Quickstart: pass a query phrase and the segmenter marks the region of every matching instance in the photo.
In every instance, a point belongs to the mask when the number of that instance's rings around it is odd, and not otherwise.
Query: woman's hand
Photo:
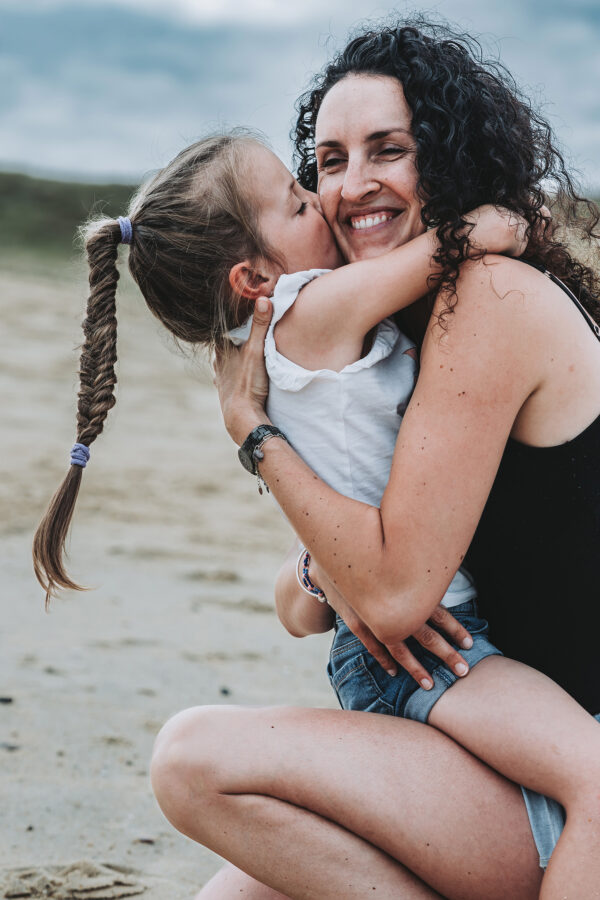
[[[261,297],[256,300],[250,337],[243,347],[217,351],[214,364],[215,377],[214,382],[217,388],[224,421],[228,432],[237,445],[241,445],[250,432],[259,424],[269,423],[264,408],[268,390],[268,378],[264,362],[264,342],[272,315],[272,305],[267,298]]]
[[[377,639],[366,624],[336,589],[315,560],[311,558],[309,573],[312,581],[322,589],[326,595],[328,603],[343,620],[352,633],[361,641],[368,651],[391,676],[397,675],[398,663],[415,679],[420,686],[427,690],[433,686],[431,676],[415,657],[403,641],[395,642],[392,654],[388,648]],[[430,653],[436,656],[458,675],[462,678],[468,671],[468,666],[458,651],[440,634],[432,627],[433,625],[442,630],[453,643],[466,649],[472,646],[472,638],[468,632],[441,603],[433,612],[428,621],[412,636]]]

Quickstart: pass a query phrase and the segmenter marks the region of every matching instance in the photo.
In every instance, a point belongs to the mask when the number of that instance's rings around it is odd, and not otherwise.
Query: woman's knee
[[[150,774],[153,791],[164,814],[175,827],[183,831],[191,805],[197,811],[197,805],[202,798],[218,794],[222,787],[222,770],[219,764],[219,748],[223,746],[226,729],[234,727],[235,707],[204,706],[185,709],[168,720],[157,736],[151,760]]]

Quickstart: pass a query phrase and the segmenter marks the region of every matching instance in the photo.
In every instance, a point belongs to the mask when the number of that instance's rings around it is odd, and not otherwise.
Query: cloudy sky
[[[134,180],[167,162],[182,146],[214,128],[243,124],[263,130],[287,164],[290,157],[289,135],[294,101],[334,49],[342,47],[351,26],[390,14],[390,6],[371,0],[133,0],[0,0],[0,169],[84,178]],[[479,36],[488,50],[499,56],[544,109],[587,186],[600,190],[600,2],[593,0],[503,0],[502,4],[474,0],[442,0],[428,5],[396,3],[398,16],[413,9],[431,10]]]

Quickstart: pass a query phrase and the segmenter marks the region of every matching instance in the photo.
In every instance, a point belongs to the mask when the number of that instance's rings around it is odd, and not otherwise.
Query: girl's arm
[[[296,303],[277,325],[276,337],[278,347],[282,353],[307,368],[334,367],[337,359],[340,367],[346,364],[348,354],[354,360],[356,347],[360,348],[365,337],[371,329],[388,316],[416,301],[431,289],[440,270],[434,259],[440,244],[434,231],[429,231],[382,256],[345,265],[311,282],[302,290]],[[480,254],[484,248],[488,252],[518,255],[525,249],[526,222],[515,214],[486,204],[465,217],[474,224],[469,238],[474,252]],[[334,357],[333,365],[328,359],[332,350]]]
[[[260,470],[292,526],[339,591],[394,656],[394,645],[419,629],[444,594],[469,545],[495,477],[508,435],[525,401],[542,384],[553,327],[540,313],[539,273],[499,256],[478,261],[464,264],[457,282],[457,303],[444,335],[435,323],[443,304],[438,303],[423,346],[420,376],[400,430],[389,482],[379,509],[339,495],[313,473],[284,441],[273,439],[264,444]],[[267,420],[258,400],[266,387],[262,358],[262,336],[268,317],[257,304],[255,334],[238,356],[220,365],[220,390],[225,422],[232,437],[240,444],[255,426]]]
[[[280,569],[275,584],[275,600],[277,613],[281,622],[289,633],[296,637],[302,637],[312,634],[322,633],[330,630],[333,626],[335,615],[331,606],[310,596],[299,586],[296,575],[299,554],[304,547],[296,538]]]

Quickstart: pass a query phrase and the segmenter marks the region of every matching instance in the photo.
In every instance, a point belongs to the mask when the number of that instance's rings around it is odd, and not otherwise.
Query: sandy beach
[[[72,575],[94,590],[62,595],[47,614],[31,565],[31,537],[46,503],[64,475],[75,430],[78,352],[86,291],[84,266],[74,263],[70,267],[26,272],[22,266],[0,272],[0,382],[3,404],[0,492],[2,543],[0,710],[1,806],[0,897],[115,898],[139,895],[155,900],[188,899],[218,869],[219,859],[174,831],[159,811],[149,787],[148,764],[154,736],[167,717],[186,706],[211,703],[337,705],[325,673],[329,636],[295,640],[280,626],[273,608],[273,583],[280,559],[291,541],[291,531],[271,498],[257,493],[256,484],[242,469],[220,419],[216,395],[206,363],[177,353],[130,283],[118,291],[119,351],[117,401],[85,471],[69,551]]]

